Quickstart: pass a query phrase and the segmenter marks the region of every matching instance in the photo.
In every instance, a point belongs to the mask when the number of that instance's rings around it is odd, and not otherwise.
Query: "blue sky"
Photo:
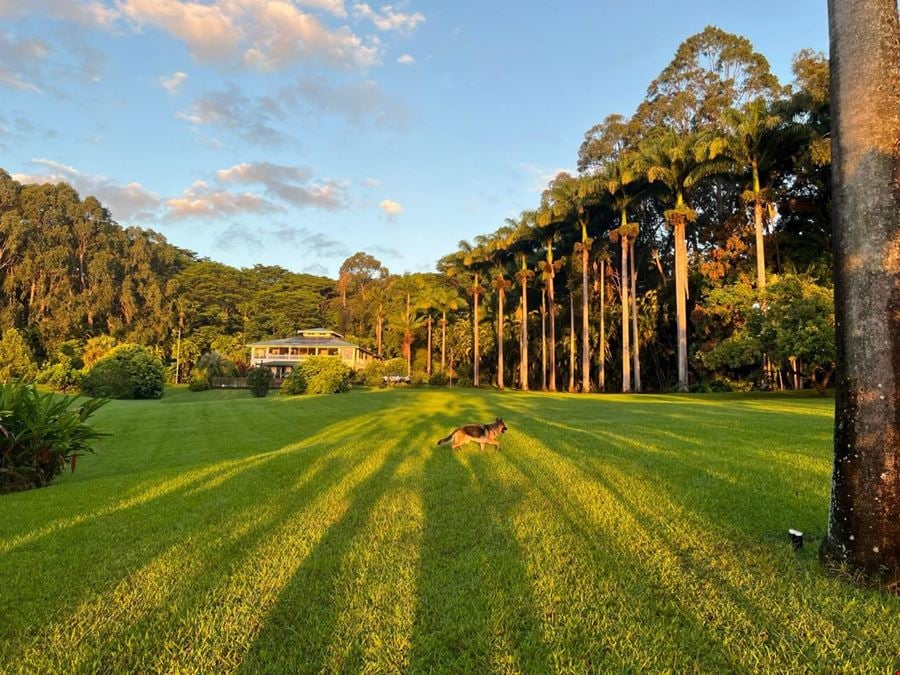
[[[630,114],[683,39],[711,24],[748,36],[784,83],[791,80],[790,57],[804,47],[827,51],[827,17],[825,0],[760,0],[756,2],[615,0],[541,2],[399,1],[387,4],[349,0],[0,0],[0,166],[22,181],[68,180],[84,195],[97,194],[121,224],[154,228],[178,245],[232,265],[279,264],[294,270],[334,275],[345,256],[364,249],[380,258],[394,272],[428,270],[461,239],[495,230],[505,218],[537,204],[542,186],[560,169],[573,169],[583,132],[612,112]]]

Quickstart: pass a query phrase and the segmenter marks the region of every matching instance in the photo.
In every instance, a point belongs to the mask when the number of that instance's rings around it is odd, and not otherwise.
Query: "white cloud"
[[[194,101],[187,110],[177,113],[176,117],[187,121],[194,126],[217,125],[230,130],[248,142],[263,144],[275,144],[287,141],[288,137],[274,126],[273,115],[283,115],[276,105],[270,105],[268,99],[251,99],[243,94],[236,87],[232,86],[225,90],[207,92]]]
[[[119,5],[119,12],[136,28],[150,25],[165,31],[184,42],[196,58],[202,61],[230,64],[241,63],[255,68],[276,69],[298,62],[319,62],[342,67],[368,67],[380,61],[380,43],[376,40],[366,42],[347,27],[330,28],[312,14],[303,11],[295,4],[286,0],[225,0],[212,4],[182,0],[123,0]],[[347,16],[342,1],[338,0],[306,0],[302,5],[329,12],[340,17]]]
[[[312,182],[312,171],[305,167],[279,165],[266,162],[259,163],[243,163],[215,172],[218,181],[248,184],[262,184],[269,195],[280,199],[295,206],[319,208],[329,210],[344,208],[348,205],[345,182],[325,179]]]
[[[358,18],[369,19],[380,31],[396,31],[409,34],[420,24],[426,21],[425,15],[420,12],[407,13],[397,10],[391,5],[382,6],[381,11],[377,12],[364,2],[353,5],[353,14]]]
[[[91,195],[97,197],[105,207],[109,209],[114,218],[121,221],[142,220],[151,219],[162,204],[159,196],[146,189],[138,182],[123,184],[103,176],[86,174],[73,167],[56,161],[44,159],[35,159],[30,162],[43,170],[39,173],[31,174],[13,174],[13,178],[21,183],[57,183],[64,182],[69,184],[78,191],[82,198]]]
[[[167,77],[165,76],[158,78],[161,85],[170,96],[177,94],[181,87],[188,79],[188,75],[180,70]]]
[[[397,63],[403,65],[411,65],[415,63],[415,60],[413,56],[409,54],[404,54],[397,58]]]
[[[364,185],[369,188],[376,188],[380,187],[381,183],[380,179],[374,178],[366,178],[363,182]]]
[[[379,203],[379,206],[385,214],[389,221],[395,221],[405,210],[401,203],[389,199],[385,199]]]
[[[365,80],[333,85],[322,77],[300,77],[293,86],[283,89],[279,93],[279,101],[287,108],[314,115],[330,114],[342,117],[355,126],[362,127],[370,124],[380,127],[404,131],[411,115],[409,109],[382,89],[378,83],[372,80]]]
[[[166,200],[167,218],[174,220],[193,218],[214,219],[246,213],[262,213],[283,210],[260,195],[245,192],[235,193],[208,185],[205,181],[199,180],[183,191],[181,197],[174,197]]]
[[[43,13],[54,17],[73,21],[85,25],[91,25],[101,27],[110,27],[116,19],[117,11],[96,0],[29,0],[25,2],[21,0],[0,0],[0,17],[15,17],[30,14]]]

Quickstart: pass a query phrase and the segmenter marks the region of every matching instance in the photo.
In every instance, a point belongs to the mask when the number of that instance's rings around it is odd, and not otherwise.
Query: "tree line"
[[[337,280],[269,266],[236,269],[171,245],[158,232],[119,225],[95,197],[80,198],[69,185],[19,185],[0,169],[0,314],[4,328],[15,328],[37,362],[50,365],[75,343],[134,342],[153,347],[170,365],[170,379],[185,381],[204,353],[217,352],[241,368],[247,365],[246,343],[265,337],[285,337],[306,326],[327,325],[383,356],[404,358],[408,373],[426,377],[451,370],[464,383],[533,389],[588,391],[827,386],[834,364],[830,200],[830,130],[828,64],[824,56],[804,49],[793,60],[794,81],[783,86],[748,39],[710,27],[684,41],[631,116],[613,114],[588,130],[576,155],[577,174],[561,173],[550,182],[537,205],[441,258],[434,273],[394,275],[375,257],[360,251],[343,262]]]

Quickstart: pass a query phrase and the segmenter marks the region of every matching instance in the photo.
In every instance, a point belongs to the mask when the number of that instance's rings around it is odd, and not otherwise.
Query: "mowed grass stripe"
[[[900,653],[900,600],[822,573],[815,550],[827,516],[832,400],[794,396],[579,396],[412,389],[320,397],[251,399],[245,392],[169,392],[161,402],[112,402],[97,419],[113,436],[54,487],[0,498],[0,577],[12,583],[0,585],[0,671],[164,672],[462,671],[526,672],[651,669],[740,671],[837,670],[888,672]],[[434,442],[460,423],[490,420],[502,414],[511,428],[500,451],[435,447]],[[798,554],[790,551],[784,532],[791,525],[806,530],[812,541]]]

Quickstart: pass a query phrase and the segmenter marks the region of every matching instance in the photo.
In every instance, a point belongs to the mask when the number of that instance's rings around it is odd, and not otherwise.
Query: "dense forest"
[[[243,345],[261,337],[290,335],[301,328],[325,324],[387,357],[403,357],[411,374],[423,379],[452,370],[461,381],[474,384],[571,391],[654,391],[827,386],[834,365],[828,64],[825,56],[804,49],[794,57],[792,83],[781,84],[747,39],[710,27],[683,42],[632,115],[610,115],[587,131],[577,154],[578,175],[558,174],[545,189],[538,204],[440,259],[434,273],[396,275],[363,251],[345,260],[336,280],[264,266],[238,270],[171,245],[158,232],[120,225],[95,197],[82,198],[68,185],[20,185],[0,169],[0,315],[5,332],[0,347],[0,375],[34,377],[65,362],[81,368],[91,351],[120,341],[150,345],[170,367],[170,379],[184,381],[204,353],[217,351],[241,370],[249,357]]]

